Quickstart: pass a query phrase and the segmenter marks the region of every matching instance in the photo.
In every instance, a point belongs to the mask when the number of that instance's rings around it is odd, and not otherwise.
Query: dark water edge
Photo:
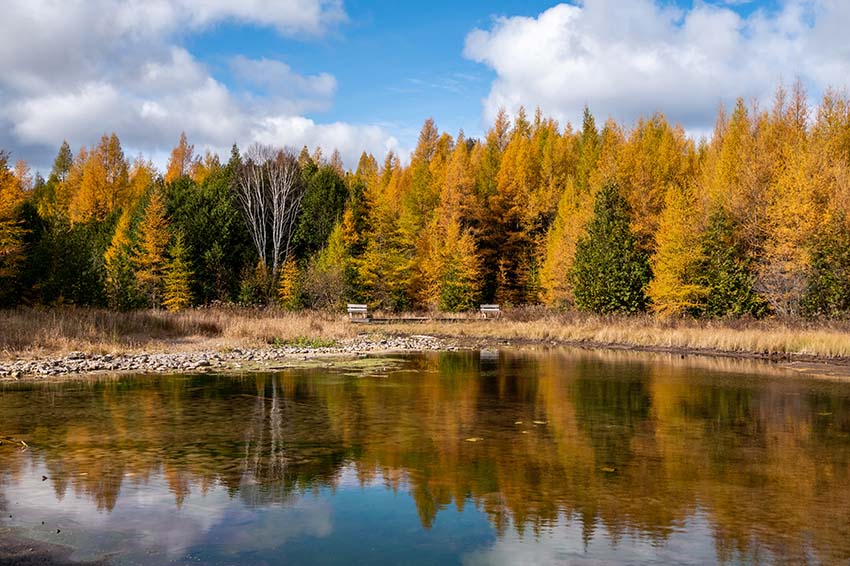
[[[395,356],[347,368],[291,370],[275,374],[125,377],[57,383],[25,383],[0,386],[0,434],[28,439],[29,451],[0,449],[0,563],[67,563],[74,560],[129,564],[210,563],[560,563],[846,563],[850,558],[850,384],[806,379],[771,365],[747,361],[563,349],[525,349]],[[43,562],[22,562],[26,544]]]

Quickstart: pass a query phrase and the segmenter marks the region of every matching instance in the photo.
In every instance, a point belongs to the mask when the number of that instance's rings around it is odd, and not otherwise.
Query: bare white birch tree
[[[239,205],[260,260],[269,272],[270,281],[275,281],[280,267],[288,258],[304,191],[300,170],[296,156],[289,151],[255,143],[247,150],[243,164],[236,175],[234,185]]]

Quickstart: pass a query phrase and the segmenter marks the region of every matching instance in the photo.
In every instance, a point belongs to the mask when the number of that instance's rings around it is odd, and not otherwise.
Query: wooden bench
[[[498,304],[481,304],[480,307],[480,312],[483,318],[497,318],[501,316],[500,308]]]
[[[369,320],[368,307],[366,304],[347,304],[347,311],[350,319],[365,320]]]

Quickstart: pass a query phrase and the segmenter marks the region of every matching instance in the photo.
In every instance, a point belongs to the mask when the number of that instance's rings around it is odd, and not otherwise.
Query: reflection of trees
[[[842,386],[749,378],[744,375],[714,373],[691,362],[648,363],[635,355],[617,354],[615,361],[594,352],[500,353],[498,360],[467,353],[437,354],[419,357],[389,378],[329,378],[317,370],[233,379],[206,377],[109,381],[92,384],[84,393],[68,388],[34,388],[29,403],[49,407],[37,413],[20,409],[16,395],[0,395],[0,412],[13,432],[32,440],[30,453],[0,459],[0,478],[26,473],[30,456],[45,461],[58,495],[69,489],[94,499],[104,510],[113,508],[123,481],[143,481],[160,472],[167,480],[178,505],[188,493],[219,483],[251,505],[286,502],[296,493],[336,485],[342,468],[350,462],[363,482],[381,478],[390,489],[410,489],[424,526],[432,525],[446,506],[475,505],[486,513],[499,532],[509,528],[535,533],[565,518],[580,522],[588,541],[599,525],[615,540],[628,534],[662,542],[699,509],[713,526],[719,557],[731,560],[775,555],[793,561],[813,555],[828,563],[850,558],[850,406]],[[732,364],[717,369],[741,371]]]

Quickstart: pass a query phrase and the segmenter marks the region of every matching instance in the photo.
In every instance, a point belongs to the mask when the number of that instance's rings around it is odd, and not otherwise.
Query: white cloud
[[[355,166],[363,150],[369,151],[377,156],[384,156],[390,149],[399,153],[399,144],[396,138],[388,135],[382,127],[367,125],[356,125],[340,122],[325,124],[317,124],[312,119],[296,116],[265,118],[256,125],[251,134],[251,138],[261,143],[286,146],[297,150],[304,146],[313,147],[321,145],[326,156],[330,156],[330,151],[334,148],[339,150],[347,166]]]
[[[5,63],[0,78],[0,142],[18,157],[28,158],[41,168],[50,167],[45,155],[53,155],[64,137],[75,147],[96,142],[103,132],[116,131],[129,155],[141,152],[161,161],[184,129],[197,148],[209,147],[226,155],[234,141],[244,147],[257,139],[281,145],[304,139],[330,149],[338,142],[347,164],[354,165],[361,149],[382,152],[397,142],[379,127],[344,124],[319,124],[302,117],[303,113],[329,108],[337,86],[335,78],[326,72],[303,76],[282,61],[234,56],[229,67],[240,91],[213,76],[210,70],[179,43],[183,35],[225,22],[271,27],[284,36],[319,36],[346,18],[341,0],[289,0],[270,3],[258,0],[227,1],[223,0],[70,0],[60,3],[50,0],[12,0],[3,4],[3,16],[0,20],[0,59]],[[285,131],[284,126],[298,128],[293,132]]]
[[[710,127],[720,101],[728,104],[738,97],[769,101],[778,83],[800,77],[813,95],[818,95],[828,86],[844,88],[850,75],[850,38],[842,28],[850,18],[850,3],[843,0],[786,0],[779,9],[771,12],[756,10],[747,18],[726,7],[697,2],[691,9],[681,10],[655,0],[588,0],[578,5],[560,4],[534,17],[497,18],[489,30],[476,29],[467,36],[464,55],[491,68],[497,73],[484,104],[484,119],[489,122],[501,106],[515,112],[519,106],[538,107],[562,121],[578,123],[585,103],[599,118],[613,117],[630,123],[639,116],[661,111],[695,132]]]

